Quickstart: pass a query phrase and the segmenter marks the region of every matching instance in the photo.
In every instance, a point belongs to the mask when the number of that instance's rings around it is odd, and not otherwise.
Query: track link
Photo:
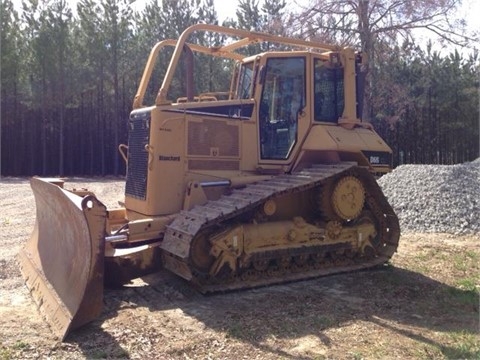
[[[182,211],[166,229],[164,240],[161,246],[164,251],[164,263],[165,267],[193,283],[204,293],[255,287],[293,281],[372,267],[387,262],[396,251],[400,234],[398,219],[374,178],[367,169],[358,167],[355,163],[344,162],[333,165],[316,165],[296,173],[282,175],[235,190],[230,194],[187,211]],[[373,215],[377,224],[377,240],[374,245],[376,253],[368,257],[357,257],[351,258],[347,256],[312,260],[311,255],[315,248],[309,248],[302,254],[310,257],[304,264],[292,264],[286,267],[274,265],[264,270],[249,269],[239,274],[213,277],[198,271],[191,264],[191,245],[196,237],[222,227],[227,227],[236,221],[240,223],[242,218],[249,215],[254,210],[267,201],[289,194],[296,194],[325,185],[330,179],[345,175],[354,175],[362,181],[366,194],[365,205]],[[321,250],[328,252],[333,245],[325,245]],[[297,253],[289,251],[290,255],[302,255],[301,249]]]

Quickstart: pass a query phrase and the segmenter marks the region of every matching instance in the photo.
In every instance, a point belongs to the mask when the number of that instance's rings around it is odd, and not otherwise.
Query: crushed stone
[[[458,235],[480,234],[480,158],[471,162],[453,165],[402,165],[395,168],[392,172],[381,177],[378,182],[389,202],[394,209],[399,219],[402,232],[447,233]]]

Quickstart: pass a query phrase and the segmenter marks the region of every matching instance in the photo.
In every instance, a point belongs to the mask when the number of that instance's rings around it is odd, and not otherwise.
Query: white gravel
[[[399,218],[402,232],[420,232],[429,233],[438,232],[458,235],[475,234],[480,234],[480,158],[468,163],[453,165],[400,165],[390,173],[381,177],[378,181],[389,201]]]

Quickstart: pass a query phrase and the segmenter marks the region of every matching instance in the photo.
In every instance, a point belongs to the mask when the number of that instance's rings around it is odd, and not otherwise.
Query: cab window
[[[344,100],[344,91],[343,68],[338,67],[334,68],[328,67],[328,62],[320,59],[315,59],[314,64],[314,117],[315,121],[330,122],[334,122],[336,123],[343,113],[345,103]]]
[[[251,90],[253,74],[253,62],[242,64],[240,69],[239,80],[237,92],[237,98],[242,99],[251,99]]]

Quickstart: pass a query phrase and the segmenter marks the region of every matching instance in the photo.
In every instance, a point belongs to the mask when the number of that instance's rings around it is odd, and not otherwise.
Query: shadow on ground
[[[439,343],[425,335],[407,329],[412,326],[439,332],[463,332],[476,334],[478,330],[478,292],[460,290],[414,272],[393,266],[386,266],[375,269],[262,288],[203,296],[198,293],[182,280],[163,271],[144,278],[148,286],[130,287],[114,290],[106,290],[104,315],[92,324],[70,335],[67,341],[77,343],[87,357],[97,357],[100,345],[105,344],[101,351],[109,357],[128,357],[128,353],[117,342],[112,335],[102,329],[102,324],[109,319],[114,319],[121,308],[147,308],[152,315],[168,310],[179,309],[185,314],[201,322],[205,328],[220,332],[273,356],[292,358],[291,354],[265,345],[267,338],[292,339],[310,335],[316,336],[324,345],[329,346],[332,341],[326,333],[329,329],[341,327],[353,321],[369,322],[386,330],[439,349],[444,356],[470,358],[476,356],[467,349],[462,352]],[[92,337],[98,338],[94,349],[87,345]],[[146,319],[132,319],[133,322]]]

